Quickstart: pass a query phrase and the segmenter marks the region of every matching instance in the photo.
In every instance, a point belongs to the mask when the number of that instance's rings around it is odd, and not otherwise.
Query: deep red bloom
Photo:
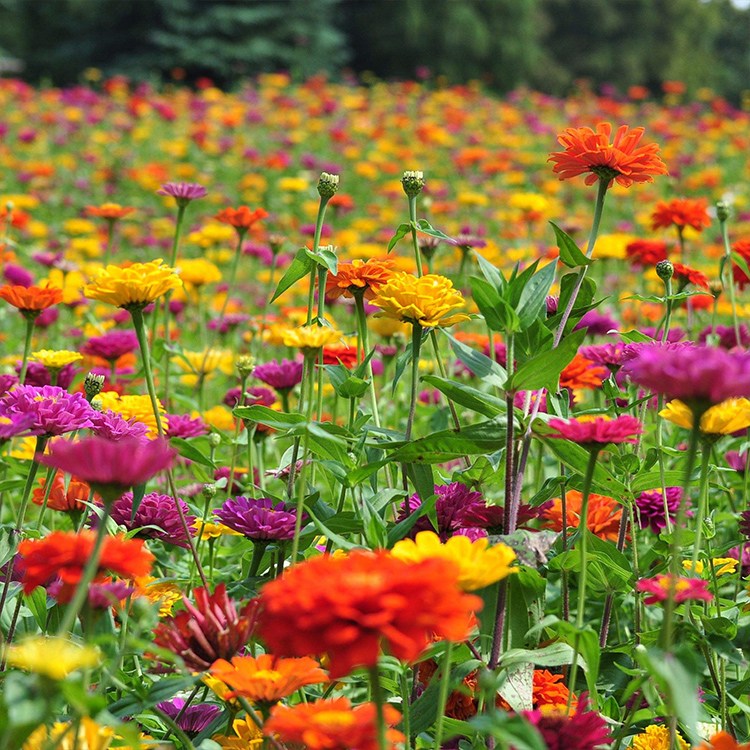
[[[681,228],[688,226],[699,232],[710,225],[711,219],[707,210],[708,205],[706,200],[702,198],[696,199],[689,199],[678,198],[668,201],[658,202],[651,216],[653,229],[662,228],[668,228],[674,226]]]
[[[633,265],[642,266],[654,266],[659,262],[667,259],[669,247],[668,242],[657,240],[639,239],[629,243],[625,248],[627,257]]]
[[[178,613],[158,625],[154,632],[154,643],[181,656],[187,667],[194,671],[205,671],[218,659],[231,659],[248,643],[256,626],[258,611],[258,599],[253,599],[238,610],[235,602],[227,596],[225,584],[220,584],[212,595],[204,588],[197,588],[194,592],[195,604],[183,597],[186,610]]]
[[[596,417],[592,419],[576,418],[567,420],[553,419],[549,421],[548,425],[559,433],[549,437],[566,439],[584,445],[605,445],[611,443],[637,443],[637,438],[643,431],[643,426],[637,418],[629,415],[622,415],[612,419],[604,417]]]
[[[750,265],[750,239],[743,239],[736,242],[732,245],[732,250],[745,260],[746,264]],[[732,266],[734,280],[738,285],[740,289],[744,289],[750,282],[750,278],[735,261]]]
[[[588,700],[583,695],[575,711],[571,716],[565,710],[557,711],[538,711],[524,712],[524,716],[533,724],[541,735],[548,750],[595,750],[611,742],[612,738],[606,722],[597,712],[588,710]]]
[[[708,279],[705,274],[691,267],[677,262],[673,262],[674,278],[683,286],[689,283],[707,290],[709,286]]]

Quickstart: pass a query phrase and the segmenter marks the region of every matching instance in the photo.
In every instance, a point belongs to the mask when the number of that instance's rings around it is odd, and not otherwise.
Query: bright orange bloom
[[[705,274],[691,267],[677,262],[673,262],[674,276],[682,286],[689,283],[704,289],[709,289],[709,281]]]
[[[257,657],[245,656],[234,656],[230,663],[223,659],[216,660],[210,668],[210,674],[230,686],[233,691],[227,694],[227,698],[241,696],[252,702],[258,702],[270,704],[290,695],[303,686],[327,682],[328,678],[317,661],[309,657],[297,658],[279,658],[270,654],[262,654]]]
[[[611,141],[611,124],[599,123],[595,131],[587,127],[566,129],[558,137],[558,142],[564,147],[565,151],[552,153],[548,161],[554,162],[553,172],[559,175],[560,180],[570,179],[582,174],[589,173],[585,180],[586,185],[592,185],[600,179],[614,180],[626,188],[636,182],[652,182],[654,175],[668,174],[666,166],[658,155],[659,146],[653,143],[638,145],[645,131],[642,127],[631,129],[625,125],[619,127]]]
[[[607,368],[602,366],[596,365],[590,360],[580,354],[576,354],[573,359],[562,371],[560,376],[559,385],[560,389],[567,388],[570,390],[587,389],[594,389],[599,388],[604,380],[609,377],[609,372]]]
[[[87,508],[84,503],[90,500],[91,488],[87,483],[72,477],[66,489],[64,473],[57,471],[52,481],[52,487],[48,496],[47,507],[53,510],[65,512],[72,511],[82,512]],[[32,501],[38,505],[42,505],[46,489],[46,481],[42,478],[39,482],[40,486],[33,490]],[[100,499],[95,494],[93,500]]]
[[[462,680],[462,684],[448,695],[445,708],[445,715],[450,718],[465,721],[477,714],[478,706],[476,698],[478,686],[478,671],[474,670]],[[418,664],[418,681],[425,686],[430,683],[437,671],[437,662],[433,659],[428,659]],[[509,710],[510,706],[506,704],[504,707]]]
[[[592,493],[589,497],[587,527],[592,533],[601,538],[611,541],[617,541],[622,510],[615,500],[611,497]],[[566,528],[571,529],[578,528],[582,503],[582,493],[576,490],[567,490],[566,495]],[[556,531],[562,531],[563,526],[562,513],[562,498],[555,498],[551,507],[545,511],[543,516],[547,521],[549,527]]]
[[[652,266],[661,261],[667,259],[669,251],[669,244],[660,240],[644,240],[635,240],[627,245],[625,249],[628,260],[635,265],[644,266]]]
[[[356,258],[352,263],[339,263],[336,275],[329,274],[326,281],[326,297],[336,299],[342,295],[350,299],[354,294],[364,292],[365,299],[372,299],[376,296],[380,289],[394,274],[392,261],[388,259],[384,260],[371,259],[366,262]]]
[[[63,603],[68,601],[82,576],[83,570],[93,551],[96,533],[89,530],[77,532],[54,532],[44,538],[36,540],[24,540],[17,549],[23,561],[23,592],[29,594],[38,587],[60,579],[62,587],[57,599]],[[105,537],[98,569],[100,575],[106,571],[130,579],[149,574],[154,557],[144,546],[143,539],[127,539],[122,535]]]
[[[695,750],[750,750],[750,743],[740,744],[727,732],[721,731],[711,736],[710,740],[702,742]]]
[[[434,633],[440,639],[460,641],[467,637],[469,616],[482,606],[478,597],[461,592],[458,586],[458,567],[447,560],[433,558],[414,564],[404,562],[383,551],[376,552],[354,551],[350,555],[315,557],[290,568],[279,578],[264,585],[260,596],[262,609],[259,626],[259,634],[274,653],[291,656],[326,654],[330,660],[330,674],[333,679],[348,674],[359,666],[376,666],[381,648],[402,660],[413,661],[428,646]]]
[[[277,705],[272,710],[271,715],[264,727],[264,733],[268,736],[276,736],[282,743],[314,750],[378,750],[377,714],[375,703],[364,703],[353,708],[346,697],[327,700],[322,699],[309,703],[301,703],[294,706]],[[384,705],[385,724],[391,727],[398,723],[401,717],[398,711],[390,705]],[[389,749],[405,739],[399,731],[388,728],[386,737]]]
[[[674,226],[681,228],[688,226],[699,232],[710,225],[711,219],[707,211],[707,202],[704,198],[694,199],[687,199],[678,198],[668,201],[662,201],[657,204],[651,216],[653,229],[662,228],[668,228]]]
[[[0,288],[0,297],[24,313],[37,313],[63,301],[63,290],[52,287],[39,287],[33,286],[27,287],[14,285],[14,286],[7,285]]]
[[[241,206],[236,209],[229,207],[222,210],[214,217],[218,221],[232,226],[243,233],[247,232],[254,224],[268,216],[268,212],[261,208],[252,210],[247,206]]]
[[[534,709],[542,708],[546,706],[563,707],[567,706],[570,694],[569,690],[565,684],[565,677],[561,674],[554,674],[546,670],[536,669],[533,674],[533,689],[532,700]],[[577,699],[574,694],[571,703],[571,708],[574,709],[577,705]]]
[[[91,217],[101,218],[113,222],[123,218],[137,210],[133,207],[124,207],[116,203],[105,203],[100,206],[86,206],[86,214]]]

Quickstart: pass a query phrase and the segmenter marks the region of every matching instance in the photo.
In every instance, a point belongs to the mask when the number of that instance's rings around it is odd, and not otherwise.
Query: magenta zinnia
[[[670,596],[670,592],[673,592],[674,602],[678,604],[688,600],[698,600],[711,601],[714,597],[708,590],[708,581],[702,579],[674,576],[670,574],[660,574],[650,578],[641,579],[636,583],[637,590],[649,594],[645,601],[646,605],[666,601]]]
[[[612,419],[602,416],[598,416],[592,419],[580,418],[567,420],[553,419],[548,422],[549,426],[558,432],[549,437],[566,439],[584,445],[605,445],[611,443],[637,443],[637,438],[643,431],[643,427],[639,420],[629,415],[622,415]]]

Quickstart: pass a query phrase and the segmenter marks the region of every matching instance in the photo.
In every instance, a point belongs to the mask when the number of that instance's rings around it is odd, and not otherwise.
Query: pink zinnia
[[[711,601],[714,597],[708,590],[708,582],[702,579],[674,576],[670,574],[660,574],[651,578],[640,579],[637,583],[637,590],[650,594],[645,600],[646,605],[662,602],[668,599],[670,595],[670,591],[674,591],[674,600],[677,604],[689,600],[698,600]]]
[[[534,726],[541,736],[548,750],[595,750],[608,744],[613,740],[606,722],[597,712],[589,710],[589,703],[586,696],[582,695],[573,714],[562,711],[525,711],[523,715]]]
[[[156,191],[158,195],[169,196],[174,197],[179,207],[187,205],[190,201],[204,197],[207,193],[206,188],[196,183],[172,182],[168,182],[163,185]]]
[[[112,501],[134,486],[143,484],[156,474],[170,467],[177,453],[163,440],[124,439],[115,442],[97,436],[77,441],[59,441],[52,443],[49,454],[36,456],[40,463],[60,469],[86,482],[106,500]]]
[[[629,415],[624,415],[611,419],[604,417],[596,417],[592,419],[572,419],[568,420],[552,419],[548,424],[552,428],[559,433],[548,437],[566,439],[584,445],[605,445],[611,443],[637,443],[637,436],[643,432],[643,427],[639,420]]]

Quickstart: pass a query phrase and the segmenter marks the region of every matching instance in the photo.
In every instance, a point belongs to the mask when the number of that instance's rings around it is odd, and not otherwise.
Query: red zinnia
[[[549,750],[594,750],[610,743],[612,738],[606,722],[597,712],[588,710],[589,701],[583,696],[575,711],[571,716],[566,710],[556,711],[538,711],[524,712],[524,716],[533,724],[542,737],[545,747]]]
[[[677,279],[682,287],[689,283],[704,289],[709,289],[709,281],[705,274],[693,268],[678,262],[673,262],[674,274],[674,278]]]
[[[750,239],[743,239],[733,243],[732,250],[745,260],[746,264],[750,264]],[[735,283],[737,283],[740,289],[744,289],[750,282],[750,278],[745,272],[737,263],[733,263],[733,276]]]
[[[96,533],[89,530],[77,532],[55,532],[44,538],[36,540],[24,540],[19,546],[19,553],[23,561],[23,591],[27,594],[58,579],[63,584],[57,597],[58,601],[65,603],[69,601],[76,586],[80,581],[85,567],[94,549]],[[98,576],[112,573],[124,578],[132,579],[150,574],[153,556],[144,546],[143,540],[126,538],[119,535],[105,537],[98,567]]]
[[[355,551],[344,557],[321,556],[302,562],[288,569],[283,576],[265,585],[260,594],[262,609],[259,626],[260,635],[273,652],[285,656],[327,655],[330,660],[330,674],[333,679],[348,674],[359,666],[374,667],[377,663],[381,647],[399,659],[412,662],[428,646],[434,634],[441,639],[459,641],[466,638],[471,614],[482,605],[478,597],[461,592],[457,583],[458,569],[451,561],[434,558],[412,565],[394,558],[384,551],[374,552]]]
[[[668,243],[660,240],[648,240],[645,239],[633,241],[626,246],[626,254],[631,263],[638,266],[654,266],[659,262],[667,259],[669,247]]]
[[[643,426],[637,418],[629,415],[622,415],[612,419],[602,416],[564,420],[558,419],[549,420],[549,426],[558,432],[550,437],[566,439],[587,446],[597,445],[601,446],[611,443],[637,443],[637,438],[643,431]]]
[[[124,207],[116,203],[106,203],[99,206],[87,206],[86,211],[87,215],[92,217],[101,218],[111,222],[119,220],[132,213],[136,210],[134,207]]]
[[[72,476],[67,486],[62,472],[56,472],[47,499],[47,507],[51,509],[64,512],[73,511],[80,512],[86,509],[85,502],[89,501],[91,494],[90,485]],[[39,480],[40,487],[33,490],[32,501],[38,505],[42,505],[47,491],[46,479]],[[95,495],[91,498],[95,502],[101,499]]]
[[[657,144],[638,145],[645,131],[642,127],[631,129],[627,125],[620,126],[612,140],[610,123],[599,123],[595,131],[587,127],[566,129],[558,137],[558,142],[564,147],[565,151],[552,153],[548,161],[556,162],[552,172],[559,175],[560,180],[570,179],[582,174],[589,173],[585,180],[586,185],[592,185],[600,179],[614,180],[626,188],[636,182],[652,182],[654,175],[667,174],[667,168],[658,155],[659,148]]]
[[[698,600],[711,601],[714,597],[708,590],[708,581],[702,579],[674,576],[670,574],[660,574],[650,578],[639,579],[636,586],[637,590],[647,593],[651,595],[644,600],[647,605],[665,601],[670,597],[670,591],[674,592],[674,602],[678,604],[688,600]]]
[[[657,204],[651,216],[653,229],[675,226],[681,229],[688,225],[699,232],[710,225],[711,220],[707,210],[708,205],[706,199],[687,199],[677,198],[669,201],[662,201]]]
[[[327,275],[325,295],[328,299],[336,299],[343,295],[350,298],[357,293],[363,294],[365,299],[371,300],[377,295],[380,289],[393,275],[393,262],[389,259],[371,259],[365,262],[356,258],[352,263],[339,263],[336,274]]]
[[[739,744],[729,733],[722,731],[713,734],[709,740],[696,747],[695,750],[750,750],[750,743]]]

